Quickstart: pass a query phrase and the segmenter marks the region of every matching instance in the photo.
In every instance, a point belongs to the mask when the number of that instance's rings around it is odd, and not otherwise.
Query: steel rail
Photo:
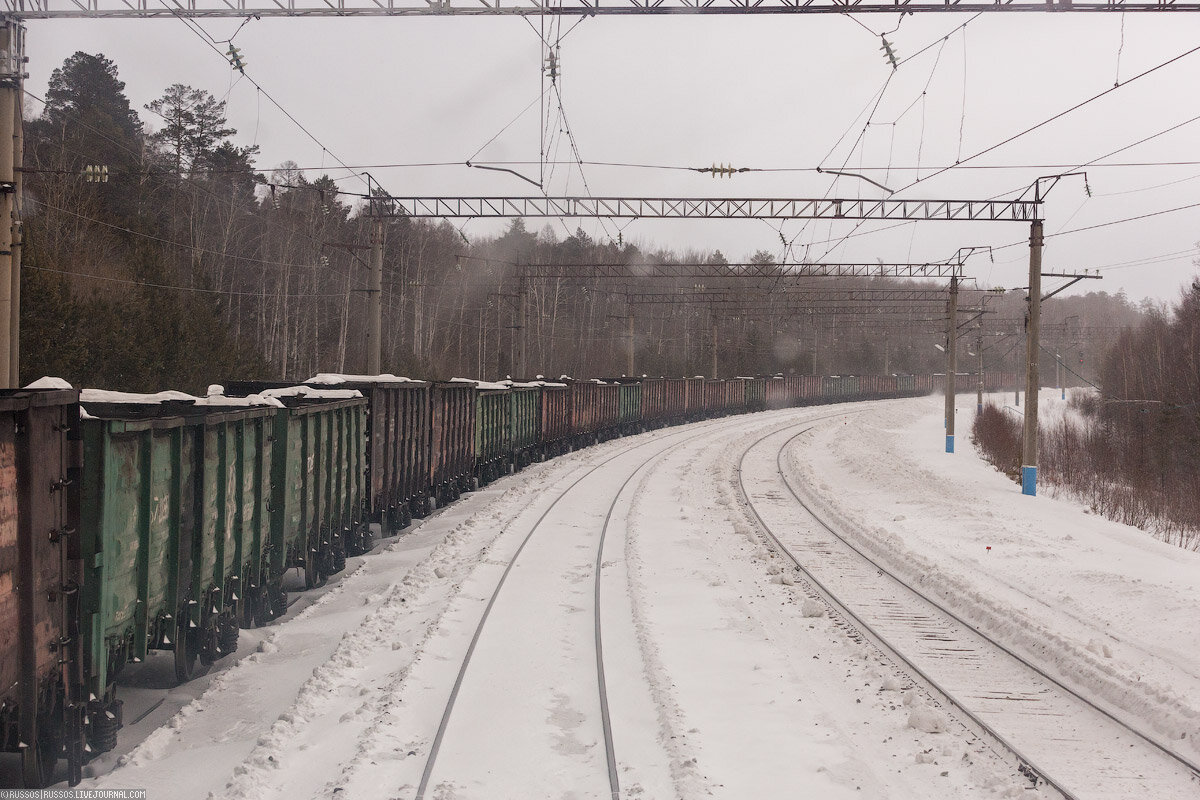
[[[883,576],[926,603],[1088,708],[1098,713],[1190,771],[1195,778],[1200,778],[1200,768],[1136,727],[1074,690],[961,617],[904,581],[837,532],[802,499],[783,469],[783,454],[794,441],[810,430],[811,426],[788,438],[776,454],[776,469],[781,481],[796,502],[825,530]],[[875,628],[838,599],[808,568],[803,565],[772,531],[753,504],[745,487],[741,467],[750,451],[773,434],[769,434],[753,442],[743,453],[739,465],[739,486],[747,505],[765,534],[776,546],[819,590],[829,603],[843,613],[893,655],[914,671],[921,679],[982,730],[1016,757],[1027,769],[1019,770],[1025,773],[1031,772],[1070,800],[1075,796],[990,725],[984,721],[894,646]]]
[[[759,513],[751,499],[744,482],[744,461],[751,450],[775,434],[771,433],[761,437],[749,445],[740,457],[737,470],[739,491],[762,531],[774,545],[805,577],[810,584],[815,587],[829,605],[861,631],[889,656],[913,672],[934,692],[961,713],[983,732],[1030,769],[1042,780],[1064,796],[1068,800],[1080,799],[1049,778],[1004,737],[980,718],[891,643],[871,625],[838,599],[792,552],[772,530]],[[779,456],[795,439],[812,430],[812,425],[788,439],[780,449]],[[785,485],[797,500],[820,524],[824,524],[795,494],[785,479]]]
[[[577,486],[590,476],[613,461],[641,448],[662,443],[660,439],[652,439],[617,453],[594,466],[565,488],[535,521],[504,569],[477,625],[457,675],[424,767],[415,798],[423,800],[453,711],[472,657],[491,612],[511,571],[536,531],[558,504]],[[606,748],[606,756],[611,793],[614,800],[620,796],[602,663],[602,653],[600,648],[599,593],[599,559],[598,555],[596,578],[596,635],[598,670],[598,680],[600,687],[602,724]],[[613,508],[629,482],[647,464],[666,453],[672,448],[703,435],[718,423],[701,424],[700,430],[648,458],[635,468],[614,497]],[[604,537],[603,530],[598,549],[602,554]],[[666,435],[675,436],[688,432],[684,430]],[[605,531],[612,512],[611,506],[605,524]]]
[[[798,435],[787,441],[777,454],[777,466],[782,482],[799,505],[820,525],[880,572],[939,611],[978,635],[1038,675],[1136,736],[1192,772],[1200,780],[1200,766],[1156,740],[1150,735],[1066,685],[1052,675],[1004,644],[987,634],[971,623],[916,588],[911,586],[839,534],[806,503],[802,500],[783,470],[782,457],[784,450]]]

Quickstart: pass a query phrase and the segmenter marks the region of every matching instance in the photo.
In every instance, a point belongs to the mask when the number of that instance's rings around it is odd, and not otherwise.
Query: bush
[[[1018,421],[1006,415],[1001,408],[992,403],[987,403],[982,412],[976,415],[972,428],[971,437],[972,442],[992,465],[1015,481],[1020,482],[1022,439],[1021,426]]]

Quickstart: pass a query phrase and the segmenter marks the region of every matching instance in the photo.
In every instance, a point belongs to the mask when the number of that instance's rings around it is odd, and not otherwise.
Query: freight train
[[[266,624],[288,608],[283,576],[295,568],[310,589],[342,569],[347,557],[373,548],[372,522],[389,536],[439,506],[516,469],[608,438],[710,417],[812,404],[923,395],[934,389],[932,375],[757,377],[726,380],[645,378],[511,382],[425,381],[390,376],[319,375],[304,382],[230,382],[199,398],[171,391],[149,396],[75,389],[48,378],[25,389],[0,391],[0,742],[2,751],[19,754],[24,785],[37,788],[57,779],[56,764],[65,759],[69,784],[78,784],[87,758],[113,748],[123,719],[115,682],[124,665],[142,660],[153,650],[172,652],[176,679],[182,682],[236,649],[239,629]],[[1011,384],[1010,375],[987,375],[989,389]]]

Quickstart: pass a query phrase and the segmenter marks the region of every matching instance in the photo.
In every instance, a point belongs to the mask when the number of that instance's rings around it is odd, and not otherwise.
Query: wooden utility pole
[[[366,345],[367,351],[367,373],[373,375],[381,374],[382,338],[382,303],[383,247],[384,229],[383,218],[377,215],[371,222],[371,247],[370,280],[368,292],[368,328]]]
[[[949,289],[946,355],[945,405],[946,453],[954,453],[956,376],[957,366],[957,327],[958,281],[957,276],[952,276]]]
[[[1026,332],[1026,388],[1022,452],[1022,494],[1036,496],[1038,453],[1038,394],[1040,381],[1039,368],[1039,337],[1040,331],[1043,224],[1041,220],[1036,220],[1031,224],[1028,310]]]

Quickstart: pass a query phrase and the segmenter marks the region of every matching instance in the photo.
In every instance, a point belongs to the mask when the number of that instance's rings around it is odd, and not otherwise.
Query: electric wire
[[[1130,84],[1178,62],[1200,51],[1200,46],[1196,46],[1143,71],[1118,86],[1111,87],[1024,129],[963,159],[959,163],[966,163],[998,149],[1063,117]],[[956,168],[958,164],[942,168],[897,190],[897,194],[907,191],[915,186]]]

